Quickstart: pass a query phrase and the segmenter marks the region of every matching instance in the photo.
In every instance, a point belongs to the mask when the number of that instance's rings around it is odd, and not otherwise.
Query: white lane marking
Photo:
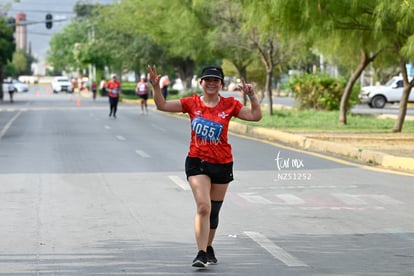
[[[290,267],[307,267],[308,265],[293,256],[280,247],[275,244],[262,234],[256,232],[244,231],[245,234],[254,241],[271,254],[272,256],[281,261],[285,264]]]
[[[108,125],[104,125],[104,128],[106,129],[110,129],[112,128]]]
[[[391,197],[386,195],[379,194],[377,195],[368,195],[366,196],[374,199],[384,204],[391,205],[399,205],[404,203]]]
[[[2,138],[10,127],[15,120],[21,115],[22,111],[20,111],[14,115],[7,123],[3,129],[1,130],[0,135],[0,141]]]
[[[117,134],[116,138],[121,141],[125,141],[127,139],[125,137],[118,135]]]
[[[180,177],[176,176],[168,176],[168,178],[172,181],[178,186],[182,189],[186,191],[191,189],[188,183],[182,180]]]
[[[297,207],[301,210],[314,211],[326,210],[337,211],[343,211],[341,210],[350,211],[358,211],[377,210],[385,210],[385,208],[381,206],[363,207],[350,207],[342,206],[338,206],[336,207]]]
[[[351,189],[352,188],[357,188],[359,187],[355,185],[339,186],[341,187],[334,185],[287,185],[283,186],[279,185],[274,187],[250,187],[247,189],[252,190],[277,190],[290,189],[290,190],[297,189],[332,189],[343,188],[343,189],[347,188]]]
[[[264,204],[272,204],[272,201],[269,200],[259,195],[255,195],[254,193],[239,193],[238,195],[242,198],[243,198],[249,202],[253,203]]]
[[[305,201],[298,197],[294,195],[290,194],[277,194],[276,196],[280,199],[284,201],[287,205],[301,205],[305,204]]]
[[[341,193],[336,193],[332,195],[344,203],[348,205],[367,205],[367,202],[363,201],[365,200],[360,199],[358,195],[349,194]]]
[[[284,211],[293,210],[314,211],[327,211],[325,210],[332,211],[369,211],[373,210],[376,211],[385,210],[385,207],[380,206],[376,206],[368,207],[370,206],[364,207],[358,207],[338,206],[334,206],[330,207],[324,206],[284,206],[283,205],[279,206],[271,207],[272,210],[279,210]]]
[[[166,132],[167,130],[166,129],[159,126],[155,124],[151,124],[152,127],[162,132]]]
[[[145,152],[141,150],[136,150],[136,152],[140,157],[145,158],[149,158],[152,157]]]

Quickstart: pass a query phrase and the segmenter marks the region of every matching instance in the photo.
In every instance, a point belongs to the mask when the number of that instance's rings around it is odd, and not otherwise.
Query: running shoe
[[[197,255],[195,259],[193,261],[192,265],[193,267],[204,268],[208,266],[207,261],[207,255],[205,251],[200,250]]]
[[[215,256],[214,250],[212,246],[208,246],[207,249],[207,263],[210,264],[217,264],[217,260]]]

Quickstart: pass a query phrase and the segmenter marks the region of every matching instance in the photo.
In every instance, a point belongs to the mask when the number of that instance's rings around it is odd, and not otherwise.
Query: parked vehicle
[[[5,79],[3,82],[3,91],[8,91],[8,88],[11,81],[14,87],[14,91],[17,92],[28,92],[29,90],[29,86],[21,82],[16,79]]]
[[[359,95],[359,99],[361,103],[367,103],[370,107],[375,108],[383,108],[386,103],[396,103],[400,102],[403,92],[403,80],[401,76],[396,76],[391,79],[384,85],[368,86],[362,87]],[[409,98],[409,102],[414,102],[414,93],[411,91]]]
[[[55,93],[62,92],[72,93],[73,91],[73,87],[71,82],[68,78],[63,76],[59,76],[54,78],[51,84],[53,92]]]
[[[27,84],[23,83],[16,79],[12,79],[12,82],[15,88],[15,92],[28,92],[29,90],[29,86]]]

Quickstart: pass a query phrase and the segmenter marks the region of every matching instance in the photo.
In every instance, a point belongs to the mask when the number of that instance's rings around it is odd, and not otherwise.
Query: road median
[[[414,158],[410,157],[396,156],[379,151],[361,148],[345,142],[340,143],[312,138],[299,134],[294,134],[272,129],[260,127],[255,127],[232,121],[230,124],[229,130],[235,133],[254,137],[260,139],[281,142],[293,146],[314,151],[328,153],[356,160],[365,164],[379,166],[390,169],[399,170],[410,172],[414,172]]]

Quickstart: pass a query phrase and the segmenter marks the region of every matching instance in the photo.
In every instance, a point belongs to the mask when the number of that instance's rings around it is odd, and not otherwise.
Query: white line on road
[[[271,201],[267,199],[262,196],[258,195],[256,195],[253,193],[239,193],[238,195],[246,200],[251,203],[264,204],[272,204],[272,201]]]
[[[107,125],[104,125],[104,128],[107,129],[111,129],[111,127]]]
[[[344,203],[348,205],[366,205],[368,204],[357,195],[341,193],[336,193],[332,195]]]
[[[301,205],[305,204],[305,201],[298,197],[294,195],[290,194],[277,194],[276,196],[280,199],[284,201],[286,204],[291,205]]]
[[[140,157],[145,158],[149,158],[152,157],[145,152],[141,150],[136,150],[136,152]]]
[[[23,111],[20,111],[17,113],[12,117],[1,131],[0,134],[0,141],[2,138],[10,127],[15,120],[19,117],[22,112]]]
[[[162,132],[166,132],[167,130],[166,129],[159,126],[155,124],[151,124],[152,127]]]
[[[290,267],[307,267],[308,265],[291,255],[283,249],[275,244],[262,234],[256,232],[244,231],[245,234],[254,241],[271,254],[272,256],[281,261],[285,264]]]
[[[190,190],[190,188],[189,184],[181,179],[180,177],[176,176],[168,176],[170,180],[174,182],[175,184],[181,188],[186,191],[189,190]]]
[[[404,203],[391,197],[387,195],[377,194],[373,194],[375,195],[361,195],[369,199],[372,199],[381,203],[389,205],[399,205]]]
[[[125,141],[127,139],[125,137],[118,135],[117,134],[116,138],[121,141]]]

